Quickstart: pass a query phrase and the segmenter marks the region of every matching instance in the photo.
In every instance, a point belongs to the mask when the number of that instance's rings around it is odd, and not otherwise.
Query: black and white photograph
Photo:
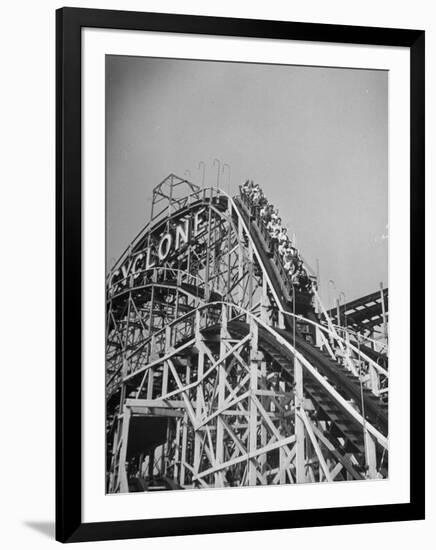
[[[106,494],[344,482],[389,479],[389,366],[388,71],[380,70],[111,55],[105,55],[106,99],[106,388],[106,455]]]
[[[311,550],[428,549],[436,538],[435,443],[432,422],[436,420],[434,331],[436,247],[435,187],[430,184],[435,155],[429,154],[428,136],[436,126],[436,110],[430,108],[436,47],[431,3],[329,1],[193,0],[76,0],[72,3],[26,1],[4,4],[1,39],[3,47],[2,126],[4,141],[1,224],[2,278],[2,471],[0,547],[9,550],[49,550],[60,544],[103,542],[105,550],[155,548],[160,550],[295,549]]]

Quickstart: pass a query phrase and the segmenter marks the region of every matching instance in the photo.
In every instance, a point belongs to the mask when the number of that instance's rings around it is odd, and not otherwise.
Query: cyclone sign
[[[121,288],[127,286],[130,280],[134,280],[138,277],[140,273],[161,266],[166,259],[179,250],[182,246],[190,244],[191,240],[199,236],[205,229],[205,220],[203,214],[206,208],[201,209],[182,220],[173,227],[162,234],[157,242],[145,248],[141,251],[128,257],[120,267],[111,273],[108,286],[111,295]]]

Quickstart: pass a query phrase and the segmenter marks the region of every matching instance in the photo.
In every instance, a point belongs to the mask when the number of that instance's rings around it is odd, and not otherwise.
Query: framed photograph
[[[424,31],[65,8],[57,10],[57,500],[56,539],[65,542],[424,519]]]

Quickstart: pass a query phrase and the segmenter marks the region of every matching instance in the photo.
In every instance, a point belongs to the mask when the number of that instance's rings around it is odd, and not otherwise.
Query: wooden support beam
[[[218,368],[218,410],[225,404],[225,393],[226,371],[225,365],[226,349],[226,341],[229,337],[227,329],[227,306],[223,304],[221,312],[220,348],[220,362]],[[222,464],[224,461],[224,426],[219,415],[217,415],[216,444],[216,460],[218,464]]]
[[[258,328],[256,323],[251,322],[250,330],[251,336],[250,365],[250,393],[252,397],[257,390],[258,368],[258,362],[259,358],[258,351]],[[257,451],[257,416],[258,415],[256,402],[250,396],[249,403],[249,454],[252,455]],[[256,473],[256,464],[251,461],[248,465],[248,485],[256,485],[257,478]]]
[[[186,412],[185,413],[182,425],[182,439],[181,460],[180,483],[183,486],[185,483],[185,477],[186,471],[185,467],[187,452],[187,444],[188,422],[188,416]],[[191,366],[190,368],[190,361],[189,359],[186,368],[186,374],[185,378],[188,385],[190,381]]]
[[[332,478],[326,462],[309,420],[304,410],[300,410],[299,413],[303,421],[313,447],[315,451],[321,468],[325,476],[327,481],[331,482]]]
[[[354,469],[352,461],[347,457],[341,454],[329,440],[325,436],[318,427],[312,424],[312,428],[316,436],[324,445],[336,459],[343,465],[350,477],[350,479],[363,479],[361,475]]]
[[[198,351],[197,370],[196,402],[195,409],[196,421],[199,422],[202,414],[202,404],[203,388],[199,382],[203,379],[204,364],[204,360],[205,356],[204,349],[200,346]],[[196,474],[199,472],[200,466],[201,450],[202,442],[202,438],[198,429],[195,429],[194,436],[194,458],[193,467]]]
[[[125,406],[123,410],[122,439],[120,452],[120,456],[118,466],[118,472],[119,480],[120,492],[129,492],[126,465],[127,450],[129,429],[131,413],[130,408]]]
[[[369,479],[375,479],[378,477],[376,455],[376,442],[373,436],[365,428],[364,432],[365,444],[365,454],[367,470],[367,475]]]
[[[294,421],[296,441],[296,459],[295,463],[296,467],[296,483],[304,483],[306,480],[306,467],[305,463],[306,459],[305,454],[305,434],[304,423],[300,414],[304,409],[303,376],[303,370],[300,362],[294,355],[294,389],[295,395],[294,399],[295,411]]]
[[[248,453],[226,462],[218,466],[213,467],[199,473],[194,479],[200,479],[206,476],[216,472],[227,468],[242,462],[245,462],[260,455],[282,447],[286,448],[295,441],[295,436],[293,435],[270,444],[263,448],[259,448],[253,453]]]

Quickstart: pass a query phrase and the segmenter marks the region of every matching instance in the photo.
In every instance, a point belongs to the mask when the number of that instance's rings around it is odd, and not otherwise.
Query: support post
[[[262,285],[261,306],[261,320],[266,323],[268,323],[269,322],[268,317],[268,309],[269,303],[268,294],[268,290],[266,278],[263,275],[262,280]]]
[[[115,434],[113,439],[112,454],[110,468],[109,488],[109,492],[115,492],[116,488],[117,480],[117,461],[119,452],[118,451],[118,443],[120,439],[121,435],[122,427],[122,419],[117,415],[116,422],[116,427]]]
[[[242,307],[245,307],[244,296],[244,286],[243,282],[244,274],[244,252],[243,235],[243,231],[241,222],[239,220],[238,225],[238,276],[240,291],[240,303]]]
[[[262,421],[260,428],[260,444],[263,449],[267,444],[267,430],[265,425]],[[260,363],[260,371],[259,375],[266,380],[266,371],[267,373],[266,365],[266,361],[262,360]],[[268,405],[269,398],[266,396],[262,396],[260,399],[262,405],[268,414],[269,411],[269,403]],[[258,459],[259,464],[263,467],[266,463],[266,452],[265,454],[260,455]]]
[[[186,410],[183,417],[182,434],[182,442],[181,457],[180,480],[180,485],[184,486],[185,482],[185,473],[186,467],[185,469],[187,446],[187,441],[188,419],[188,415]],[[190,381],[191,368],[190,363],[190,358],[188,361],[186,368],[186,385],[189,385]]]
[[[252,336],[251,340],[250,361],[250,390],[249,413],[249,453],[252,454],[257,450],[257,417],[258,413],[256,404],[253,398],[258,387],[258,326],[252,319],[250,323],[250,328]],[[248,463],[248,485],[252,486],[256,484],[256,463],[251,459]]]
[[[128,441],[129,425],[130,423],[131,411],[129,407],[124,406],[123,415],[122,438],[122,442],[121,446],[119,462],[118,467],[118,471],[120,486],[120,493],[129,492],[126,466],[126,462]]]
[[[383,331],[385,340],[387,341],[388,337],[387,321],[386,314],[384,299],[383,284],[383,282],[380,282],[380,287],[381,305],[382,309],[383,327]]]
[[[248,294],[249,292],[248,301],[248,309],[251,311],[253,304],[253,287],[254,265],[254,258],[253,249],[250,241],[249,240],[248,247]]]
[[[371,389],[374,394],[378,396],[380,392],[379,374],[378,373],[373,365],[369,365],[369,370]]]
[[[225,384],[226,374],[225,361],[224,357],[226,353],[226,340],[228,339],[227,324],[227,307],[224,303],[222,306],[222,319],[220,335],[220,362],[218,368],[218,408],[220,409],[224,405],[225,397]],[[224,437],[225,429],[222,421],[220,415],[217,416],[216,435],[216,461],[218,465],[222,464],[224,461]],[[222,486],[222,474],[221,472],[215,475],[215,482],[218,487]]]
[[[194,470],[195,474],[199,474],[201,462],[201,457],[202,437],[201,439],[200,431],[196,428],[194,438]],[[201,417],[202,405],[202,385],[198,383],[196,391],[196,397],[195,412],[197,423]],[[198,356],[197,379],[198,380],[202,378],[204,370],[204,360],[205,356],[203,347],[199,345],[198,350]]]
[[[373,479],[377,479],[376,447],[376,443],[374,438],[365,428],[365,435],[364,433],[365,441],[365,446],[366,464],[368,469],[367,472],[368,478]]]
[[[302,365],[294,355],[294,372],[295,398],[294,402],[295,406],[295,434],[296,440],[295,444],[296,452],[295,462],[296,468],[296,483],[303,483],[306,481],[305,466],[305,429],[301,414],[298,413],[304,409],[303,378],[303,372]]]
[[[180,448],[181,426],[182,421],[183,423],[183,418],[178,418],[177,421],[176,426],[175,449],[175,459],[174,474],[174,478],[175,480],[180,482],[179,477],[180,467],[179,469],[180,453]]]
[[[209,204],[208,213],[208,220],[207,243],[206,254],[205,277],[205,299],[209,301],[210,291],[210,286],[209,282],[210,274],[210,260],[211,238],[211,232],[212,214],[212,210]],[[210,205],[212,202],[212,198],[211,196]]]

